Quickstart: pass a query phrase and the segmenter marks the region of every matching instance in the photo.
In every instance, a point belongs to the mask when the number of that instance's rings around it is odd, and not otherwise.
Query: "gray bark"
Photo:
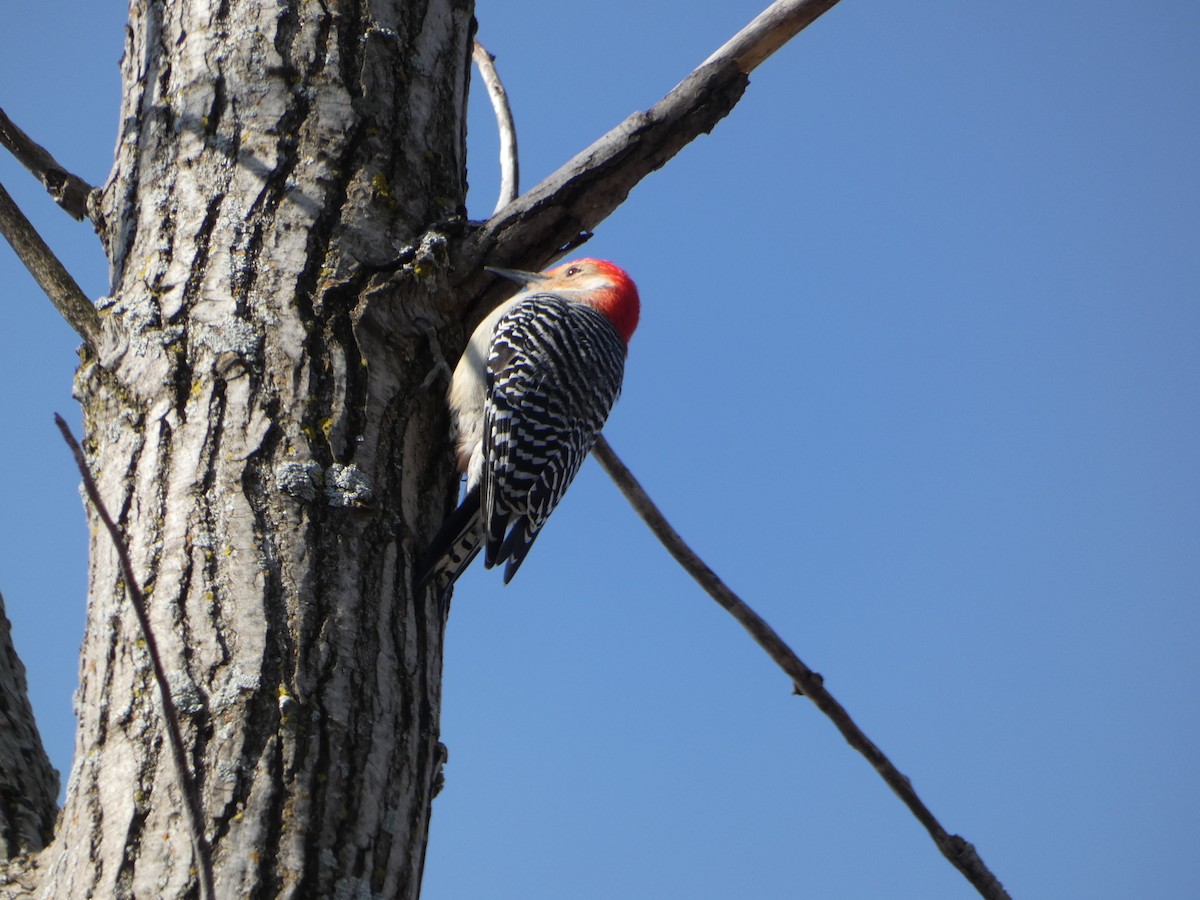
[[[0,864],[7,864],[19,855],[41,850],[51,839],[57,813],[59,774],[51,765],[42,745],[27,694],[25,670],[14,649],[3,597],[0,597]]]
[[[124,87],[116,164],[99,200],[97,222],[110,260],[112,289],[102,314],[120,321],[124,340],[85,357],[75,382],[85,421],[84,446],[106,504],[124,529],[180,713],[214,854],[217,896],[417,896],[432,798],[443,752],[438,742],[443,612],[430,596],[413,596],[411,570],[456,489],[445,439],[447,427],[433,331],[460,341],[462,327],[442,319],[449,280],[444,224],[462,215],[465,195],[465,110],[472,24],[471,0],[394,0],[367,5],[134,0],[122,68]],[[162,734],[161,710],[111,542],[91,511],[88,623],[81,656],[75,760],[57,837],[38,859],[37,895],[47,897],[194,897],[196,869],[182,796]]]

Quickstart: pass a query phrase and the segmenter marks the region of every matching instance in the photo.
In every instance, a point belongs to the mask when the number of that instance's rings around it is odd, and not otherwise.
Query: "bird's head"
[[[542,273],[487,267],[489,271],[525,285],[528,290],[564,295],[571,299],[588,304],[606,316],[627,345],[636,328],[640,313],[640,299],[636,285],[623,269],[606,260],[585,258],[561,264]]]

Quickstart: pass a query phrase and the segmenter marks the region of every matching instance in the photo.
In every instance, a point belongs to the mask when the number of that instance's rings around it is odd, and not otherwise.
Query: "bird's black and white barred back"
[[[548,294],[532,294],[508,310],[498,323],[487,365],[487,400],[484,431],[484,469],[481,485],[481,506],[485,531],[485,566],[506,562],[504,577],[506,584],[521,564],[538,533],[570,485],[593,446],[620,392],[627,348],[610,321],[592,307]]]
[[[606,260],[582,259],[539,273],[493,268],[488,270],[526,286],[494,309],[475,327],[452,375],[447,398],[452,417],[457,467],[467,480],[467,491],[460,506],[448,517],[417,569],[418,586],[433,583],[442,598],[482,548],[487,567],[506,562],[504,581],[508,582],[521,564],[539,532],[580,469],[621,390],[626,352],[639,318],[640,302],[636,286],[625,271]]]

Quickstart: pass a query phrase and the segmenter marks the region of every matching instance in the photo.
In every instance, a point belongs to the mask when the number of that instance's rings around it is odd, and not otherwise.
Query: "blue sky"
[[[1015,896],[1037,898],[1197,897],[1200,886],[1192,860],[1200,835],[1200,452],[1200,7],[1190,0],[990,4],[846,0],[761,67],[732,115],[639,186],[586,248],[625,266],[640,284],[644,313],[608,438],[688,540],[784,636],[913,783],[947,828],[970,838]],[[450,750],[446,790],[436,801],[425,898],[962,898],[975,896],[870,768],[656,544],[594,463],[587,465],[513,584],[476,571],[460,582],[449,627],[442,735]],[[0,443],[0,582],[50,755],[65,774],[71,758],[76,657],[85,613],[85,533],[74,470],[51,422],[54,411],[79,419],[69,392],[76,340],[5,247],[0,248],[0,412],[8,439]],[[480,2],[476,13],[515,106],[526,188],[632,111],[649,106],[759,10],[757,2]],[[115,136],[124,9],[118,3],[44,2],[6,7],[0,37],[0,105],[67,165],[94,183],[107,176]],[[106,293],[106,265],[89,227],[70,221],[10,159],[0,156],[0,178],[92,297]],[[494,123],[478,87],[471,124],[471,213],[490,213],[496,188]]]

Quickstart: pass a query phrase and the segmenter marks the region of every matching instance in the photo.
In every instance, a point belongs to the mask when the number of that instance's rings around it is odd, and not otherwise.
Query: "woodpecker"
[[[443,597],[482,548],[487,569],[505,562],[504,583],[508,584],[594,444],[621,389],[628,343],[638,323],[640,303],[636,285],[622,269],[605,260],[581,259],[538,273],[492,268],[488,271],[520,283],[524,288],[489,314],[474,331],[453,373],[448,398],[454,427],[457,467],[466,478],[466,495],[429,547],[417,582],[423,586],[432,579]]]

